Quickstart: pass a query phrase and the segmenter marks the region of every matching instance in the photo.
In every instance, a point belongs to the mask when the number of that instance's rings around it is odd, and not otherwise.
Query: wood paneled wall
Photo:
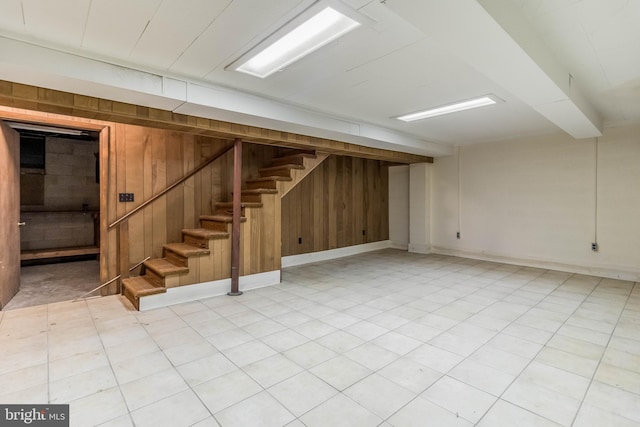
[[[333,155],[327,159],[282,199],[282,256],[301,254],[338,248],[388,239],[388,169],[381,161]]]
[[[107,223],[111,223],[147,200],[181,177],[201,162],[200,154],[207,149],[196,149],[202,137],[183,133],[130,125],[116,124],[111,129],[113,133],[109,146],[108,167]],[[147,257],[158,257],[162,255],[162,245],[168,242],[181,241],[181,229],[195,227],[197,215],[204,206],[210,205],[204,192],[198,190],[196,198],[196,186],[202,187],[202,176],[207,172],[199,174],[129,219],[129,261],[132,266]],[[117,274],[116,235],[115,229],[109,232],[109,269],[111,278]],[[119,193],[134,193],[134,202],[119,202],[118,197]],[[218,140],[219,145],[222,149],[227,142]]]
[[[212,156],[232,145],[233,141],[161,129],[114,123],[112,130],[114,134],[109,146],[108,169],[107,223],[111,223],[178,180]],[[199,216],[213,213],[213,204],[222,201],[231,201],[233,166],[233,152],[229,151],[193,177],[129,219],[129,264],[134,265],[147,257],[161,257],[163,244],[182,241],[182,229],[199,227]],[[259,168],[268,165],[277,148],[254,144],[245,144],[243,151],[243,179],[257,176]],[[108,251],[108,279],[117,275],[116,233],[114,229],[109,232]],[[134,202],[118,202],[118,193],[134,193]]]
[[[278,147],[267,146],[258,144],[244,143],[242,152],[243,158],[242,180],[243,184],[250,178],[260,178],[259,169],[268,166],[272,159],[279,153]],[[232,201],[233,177],[233,152],[231,151],[219,159],[220,165],[216,173],[212,178],[214,201]]]

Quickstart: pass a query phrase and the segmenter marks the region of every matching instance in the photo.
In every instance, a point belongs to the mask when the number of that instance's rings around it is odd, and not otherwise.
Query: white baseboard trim
[[[404,242],[391,241],[390,239],[389,244],[389,248],[404,250],[408,250],[408,243]]]
[[[152,295],[140,298],[140,311],[144,311],[216,296],[225,295],[230,291],[231,278],[190,285],[171,288],[167,289],[166,293]],[[239,290],[244,291],[274,285],[280,283],[281,273],[280,269],[272,271],[239,277]]]
[[[431,245],[427,244],[421,244],[409,243],[408,246],[408,252],[422,254],[427,254],[431,253]]]
[[[317,262],[325,261],[364,253],[393,247],[388,239],[384,241],[375,242],[328,250],[304,254],[282,257],[282,268],[292,267]]]
[[[500,254],[482,253],[437,246],[432,246],[431,253],[442,255],[447,255],[493,262],[558,271],[622,280],[633,281],[640,281],[640,270],[631,269],[624,267],[617,268],[612,266],[571,264],[549,260],[526,258],[518,258]]]

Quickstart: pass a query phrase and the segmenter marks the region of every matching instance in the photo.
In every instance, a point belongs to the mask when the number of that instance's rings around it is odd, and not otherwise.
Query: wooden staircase
[[[228,278],[231,274],[231,234],[233,202],[219,202],[214,205],[214,214],[199,216],[200,228],[182,230],[183,242],[164,244],[162,258],[151,259],[143,263],[139,276],[122,280],[124,294],[139,311],[140,299],[155,294],[164,293],[170,288]],[[284,156],[273,159],[271,165],[259,170],[260,177],[247,180],[241,196],[241,247],[240,274],[245,275],[280,269],[280,199],[329,155],[310,152],[290,150]]]
[[[296,150],[292,150],[283,156],[272,159],[271,166],[259,170],[261,178],[247,180],[246,185],[248,189],[257,188],[268,188],[278,190],[280,197],[284,197],[288,192],[327,158],[330,154],[317,152]]]

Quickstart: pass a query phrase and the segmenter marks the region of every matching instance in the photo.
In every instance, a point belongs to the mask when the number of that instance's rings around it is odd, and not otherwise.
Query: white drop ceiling
[[[448,154],[454,146],[564,131],[578,139],[599,136],[606,125],[640,121],[640,0],[343,0],[372,21],[265,80],[224,69],[227,65],[314,2],[305,0],[0,0],[0,78],[80,93],[171,109],[178,112],[292,130],[386,148],[435,156]],[[496,105],[410,123],[399,122],[394,116],[492,93],[505,101]]]

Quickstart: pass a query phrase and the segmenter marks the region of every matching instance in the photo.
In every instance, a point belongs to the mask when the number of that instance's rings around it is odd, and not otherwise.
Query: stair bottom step
[[[145,276],[137,276],[139,277],[128,278],[123,280],[123,294],[129,299],[136,309],[139,309],[139,299],[142,297],[167,292],[165,287],[158,286],[146,279]]]

